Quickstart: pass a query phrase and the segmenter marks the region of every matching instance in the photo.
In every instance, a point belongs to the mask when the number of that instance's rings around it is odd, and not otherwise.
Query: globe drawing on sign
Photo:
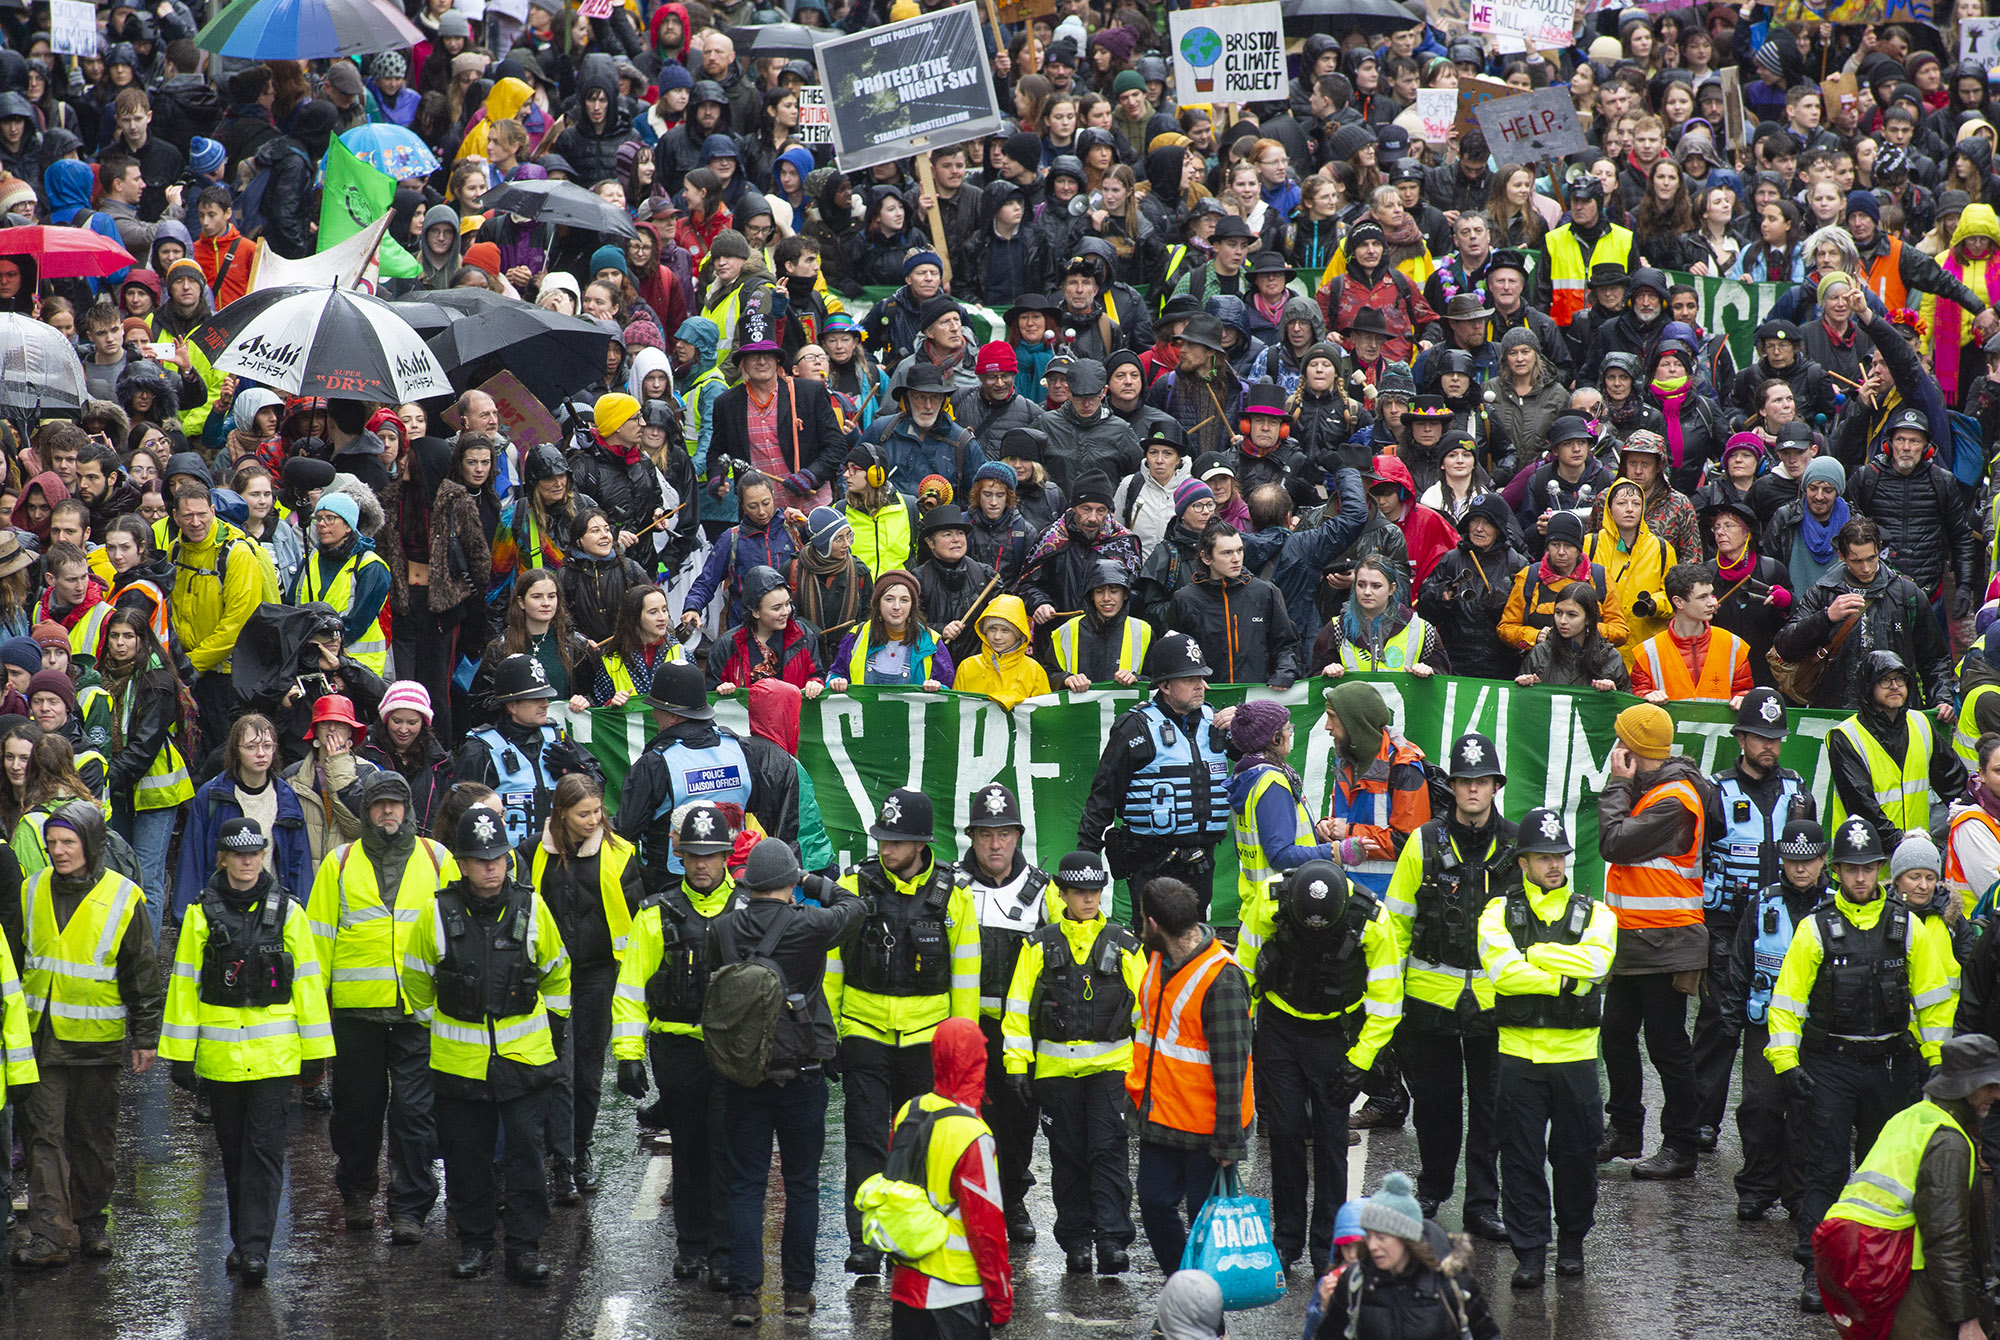
[[[1209,27],[1197,27],[1183,34],[1180,45],[1182,56],[1195,69],[1195,90],[1202,93],[1211,92],[1214,86],[1213,68],[1223,54],[1223,44],[1218,34]]]

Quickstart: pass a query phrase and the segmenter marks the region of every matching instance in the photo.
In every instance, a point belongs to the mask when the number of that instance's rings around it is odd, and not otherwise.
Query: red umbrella
[[[103,278],[137,264],[136,259],[120,244],[86,228],[36,225],[0,230],[0,255],[26,255],[37,260],[40,278]]]

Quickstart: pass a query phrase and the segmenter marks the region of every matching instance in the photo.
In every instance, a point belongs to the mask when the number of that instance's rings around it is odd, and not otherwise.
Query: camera
[[[321,697],[333,695],[339,691],[327,675],[320,673],[311,673],[299,676],[295,682],[303,695],[310,697]]]

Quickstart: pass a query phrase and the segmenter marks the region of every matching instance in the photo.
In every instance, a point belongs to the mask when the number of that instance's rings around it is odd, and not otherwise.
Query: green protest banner
[[[868,855],[866,832],[881,797],[900,786],[924,790],[936,802],[939,851],[961,852],[971,792],[997,779],[1021,797],[1027,857],[1049,868],[1076,845],[1077,827],[1112,722],[1146,695],[1140,687],[1106,688],[1036,700],[1008,713],[983,696],[858,687],[805,704],[799,755],[814,783],[823,820],[843,865]],[[1459,678],[1365,675],[1387,698],[1403,735],[1433,759],[1443,759],[1456,736],[1475,729],[1493,737],[1510,777],[1501,802],[1510,818],[1541,805],[1563,810],[1578,849],[1576,877],[1582,889],[1601,891],[1604,865],[1597,853],[1596,798],[1607,775],[1615,714],[1636,700],[1626,695]],[[1253,686],[1217,686],[1207,700],[1218,709],[1249,697],[1274,699],[1289,706],[1295,725],[1293,764],[1304,778],[1306,803],[1316,816],[1326,814],[1332,741],[1322,727],[1321,679],[1279,694]],[[570,717],[571,732],[605,765],[608,795],[614,806],[627,770],[653,732],[645,711],[599,710]],[[1710,774],[1736,758],[1732,712],[1724,703],[1692,702],[1672,705],[1677,747]],[[1822,800],[1831,790],[1821,742],[1844,714],[1793,708],[1781,762],[1799,772]],[[1236,921],[1236,860],[1227,840],[1219,850],[1213,918],[1220,925]],[[747,721],[741,697],[716,699],[718,722],[747,735]]]
[[[1693,286],[1699,296],[1701,329],[1711,335],[1719,331],[1726,334],[1728,347],[1738,370],[1749,367],[1756,359],[1754,336],[1755,328],[1764,321],[1786,286],[1769,283],[1751,283],[1730,279],[1697,276],[1683,272],[1665,271],[1669,284]]]

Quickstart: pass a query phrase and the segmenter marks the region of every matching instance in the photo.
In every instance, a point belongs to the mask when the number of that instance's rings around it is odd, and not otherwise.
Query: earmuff
[[[1280,430],[1279,435],[1279,441],[1282,442],[1288,439],[1290,434],[1290,420],[1281,418],[1278,421]],[[1238,431],[1239,435],[1248,438],[1252,416],[1246,415],[1239,420]]]
[[[888,473],[879,450],[871,446],[869,449],[870,463],[865,472],[865,478],[870,488],[878,489],[885,487],[888,481]]]

